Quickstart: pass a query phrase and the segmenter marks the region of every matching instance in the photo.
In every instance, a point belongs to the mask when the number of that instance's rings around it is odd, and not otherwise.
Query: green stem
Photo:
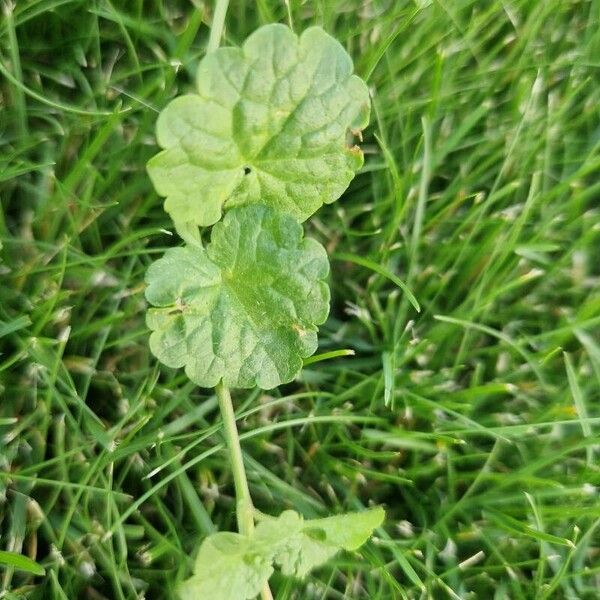
[[[207,53],[217,49],[219,46],[223,31],[227,9],[228,8],[229,0],[216,0],[216,4],[212,22],[207,49]]]
[[[237,428],[234,410],[229,389],[220,382],[215,389],[223,421],[224,429],[234,480],[236,499],[236,513],[239,532],[244,535],[251,535],[254,530],[254,509],[250,493],[244,465],[239,436]],[[261,592],[261,600],[273,600],[269,586],[266,582]]]
[[[223,421],[225,435],[233,474],[236,497],[238,530],[242,535],[250,535],[254,530],[253,505],[251,498],[244,466],[243,459],[233,406],[229,389],[220,382],[215,388]]]
[[[250,535],[254,530],[254,509],[247,480],[233,406],[229,389],[220,382],[215,388],[223,421],[226,440],[230,456],[230,460],[233,473],[236,498],[236,514],[239,532],[243,535]],[[224,27],[229,0],[216,0],[216,4],[207,48],[207,52],[215,51],[219,46]],[[261,600],[273,600],[268,581],[261,591]]]
[[[236,513],[239,532],[244,535],[251,535],[254,530],[254,509],[249,489],[235,416],[234,410],[229,389],[220,382],[215,389],[218,400],[223,422],[226,441],[230,456],[230,460],[233,474],[236,499]],[[273,600],[269,586],[266,582],[261,592],[261,600]]]

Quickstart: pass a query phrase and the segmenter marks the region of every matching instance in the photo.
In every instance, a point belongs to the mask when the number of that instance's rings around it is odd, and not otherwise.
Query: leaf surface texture
[[[358,134],[368,124],[370,105],[367,85],[353,73],[352,60],[340,44],[319,27],[310,27],[299,37],[284,25],[273,24],[262,27],[250,36],[241,48],[223,47],[208,54],[200,63],[197,74],[197,92],[175,98],[159,115],[156,137],[163,150],[148,162],[148,171],[158,193],[166,197],[165,206],[181,232],[192,226],[209,226],[220,219],[223,208],[258,202],[279,208],[302,222],[321,206],[339,198],[363,163],[363,155],[359,148],[348,141],[348,131]]]
[[[170,249],[148,269],[146,298],[153,307],[148,310],[147,322],[151,331],[150,348],[160,361],[171,367],[184,367],[189,378],[199,386],[213,388],[221,379],[227,387],[269,389],[290,381],[299,373],[304,358],[313,354],[317,347],[317,326],[326,320],[329,308],[329,289],[326,281],[329,265],[325,249],[315,240],[303,237],[302,226],[290,216],[262,205],[233,208],[212,230],[211,240],[206,249],[193,245]]]

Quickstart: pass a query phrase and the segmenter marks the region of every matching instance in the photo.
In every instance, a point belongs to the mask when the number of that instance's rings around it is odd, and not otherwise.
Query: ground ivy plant
[[[238,533],[220,532],[204,538],[197,555],[193,575],[179,589],[181,600],[240,600],[272,597],[267,583],[276,566],[285,575],[301,578],[342,550],[356,551],[383,521],[382,508],[308,521],[290,509],[277,516],[267,516],[254,510],[245,473],[230,388],[271,388],[292,381],[317,348],[317,329],[329,312],[328,261],[326,250],[315,240],[304,237],[302,223],[323,204],[333,202],[341,195],[363,162],[362,152],[352,141],[368,123],[370,104],[366,84],[353,73],[352,61],[341,45],[319,27],[311,27],[298,36],[283,24],[260,27],[240,48],[218,47],[224,16],[218,5],[207,54],[198,67],[196,92],[175,98],[158,117],[157,138],[162,150],[148,162],[148,172],[185,245],[170,249],[148,269],[146,292],[151,351],[168,367],[184,368],[189,379],[201,387],[216,388],[236,491]],[[198,228],[212,226],[209,243],[204,245]]]

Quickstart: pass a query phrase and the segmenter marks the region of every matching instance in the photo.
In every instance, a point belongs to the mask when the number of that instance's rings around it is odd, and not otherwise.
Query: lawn
[[[276,600],[345,599],[591,599],[600,597],[600,2],[596,0],[231,0],[222,44],[239,45],[258,25],[290,21],[297,32],[318,23],[343,43],[372,92],[372,121],[364,133],[365,164],[340,200],[320,210],[307,224],[307,233],[327,247],[331,262],[332,308],[319,337],[320,360],[307,365],[298,380],[274,390],[233,392],[250,488],[257,509],[274,515],[289,507],[310,518],[383,504],[387,521],[358,553],[341,553],[302,582],[276,575],[270,583]],[[212,20],[212,2],[196,0],[4,0],[0,9],[0,549],[29,557],[45,568],[45,576],[0,565],[0,598],[8,600],[176,600],[176,586],[189,575],[200,539],[214,530],[235,530],[233,484],[214,391],[193,386],[181,371],[162,367],[148,349],[144,274],[150,263],[179,241],[146,172],[146,161],[157,152],[154,130],[158,113],[173,97],[191,90],[196,66],[205,53]]]

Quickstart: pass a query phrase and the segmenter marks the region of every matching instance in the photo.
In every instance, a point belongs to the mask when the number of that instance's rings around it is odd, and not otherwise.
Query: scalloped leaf
[[[255,538],[258,542],[271,549],[274,562],[279,565],[283,574],[301,578],[307,575],[312,569],[323,564],[342,549],[350,551],[356,550],[369,539],[374,529],[381,525],[386,515],[381,506],[361,512],[343,514],[321,519],[305,520],[296,511],[285,511],[277,518],[267,518],[259,523],[256,529]]]
[[[147,311],[147,322],[151,331],[150,348],[159,360],[169,367],[184,367],[188,377],[201,387],[214,387],[221,379],[227,387],[270,389],[295,378],[301,369],[303,360],[316,351],[318,326],[327,318],[329,307],[329,288],[326,281],[329,265],[325,249],[315,240],[303,237],[302,226],[290,216],[265,206],[250,205],[229,210],[223,221],[213,226],[211,241],[207,248],[191,246],[170,249],[148,269],[146,298],[153,307]]]
[[[219,221],[223,207],[258,202],[276,207],[303,221],[321,206],[339,198],[363,163],[363,154],[357,146],[348,147],[347,140],[349,130],[357,135],[368,124],[370,104],[367,86],[353,71],[352,61],[342,46],[319,27],[310,27],[299,38],[285,25],[271,24],[260,28],[249,37],[241,48],[220,48],[208,54],[200,63],[197,75],[197,93],[177,97],[160,114],[157,125],[158,144],[165,149],[148,162],[148,171],[158,193],[166,197],[165,206],[180,230],[189,230],[189,224],[207,226]]]
[[[256,545],[251,538],[236,533],[220,532],[207,537],[203,542],[197,555],[193,576],[181,584],[177,592],[182,600],[248,600],[256,597],[273,572],[271,556],[256,550]]]
[[[224,532],[211,535],[203,541],[196,559],[193,576],[180,586],[179,593],[182,600],[247,600],[256,597],[273,572],[273,563],[279,565],[284,575],[303,578],[313,569],[323,564],[341,550],[354,551],[367,541],[374,529],[380,526],[385,516],[383,509],[378,507],[363,512],[343,514],[322,519],[306,520],[296,512],[289,510],[276,517],[264,517],[250,536]]]

